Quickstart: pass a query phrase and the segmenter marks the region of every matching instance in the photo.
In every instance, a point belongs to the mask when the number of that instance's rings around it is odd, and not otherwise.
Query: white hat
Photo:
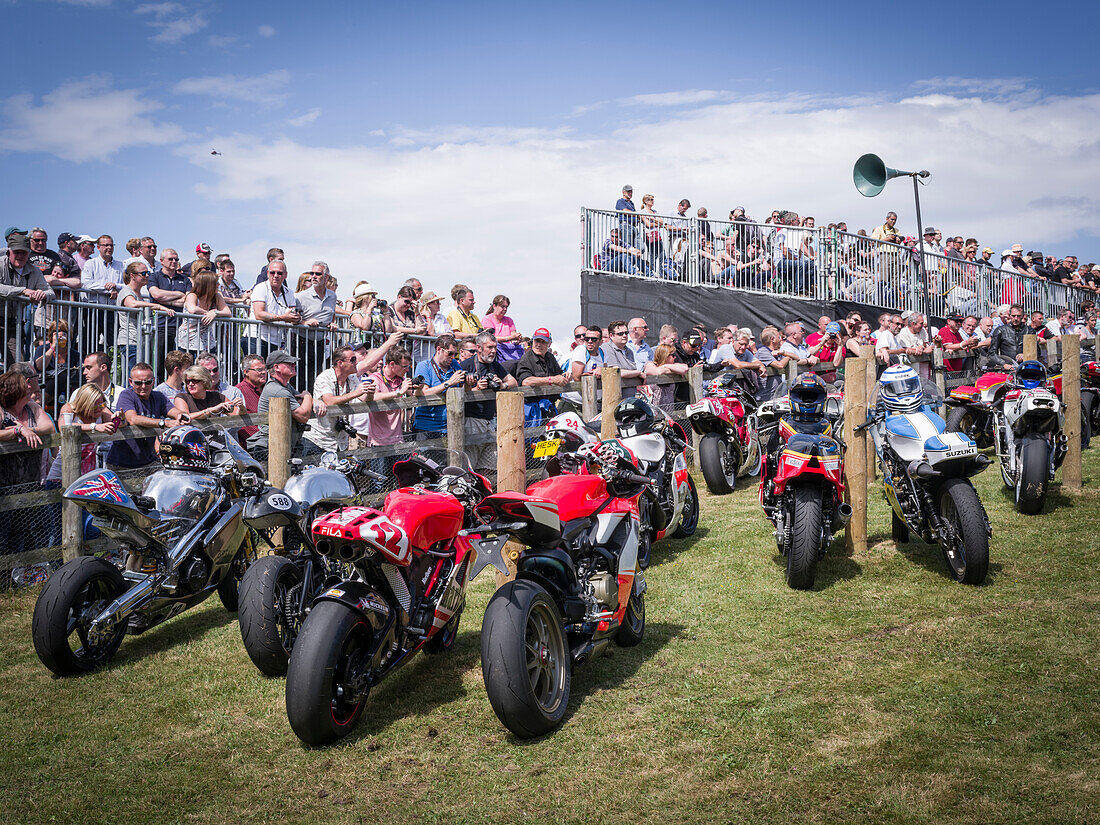
[[[377,294],[377,291],[371,286],[369,282],[362,282],[353,288],[353,299],[357,299],[364,296],[372,294]]]
[[[82,234],[76,239],[78,244],[88,242],[95,243],[96,239],[86,234]]]

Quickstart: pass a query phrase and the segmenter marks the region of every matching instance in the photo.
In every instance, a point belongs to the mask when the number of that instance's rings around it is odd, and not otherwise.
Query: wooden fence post
[[[788,392],[797,380],[798,376],[798,368],[797,359],[795,356],[791,356],[785,368],[787,387]]]
[[[81,508],[75,502],[62,499],[62,554],[65,563],[83,554],[83,514]],[[73,424],[61,427],[61,441],[60,456],[62,463],[62,490],[68,489],[80,476],[81,461],[80,426]]]
[[[1024,360],[1038,360],[1038,340],[1036,336],[1032,334],[1026,334],[1023,338],[1023,354]]]
[[[1058,341],[1053,338],[1050,338],[1045,341],[1047,360],[1046,358],[1046,363],[1052,370],[1058,362]]]
[[[703,368],[705,364],[701,361],[689,369],[687,376],[689,393],[689,402],[694,403],[704,398],[703,379]],[[701,437],[687,421],[684,426],[691,436],[693,450],[689,458],[693,466],[698,466],[697,458]]]
[[[601,438],[606,439],[616,438],[617,430],[614,415],[616,409],[622,398],[622,392],[621,373],[619,367],[609,366],[603,366],[601,373],[602,397],[602,407]]]
[[[462,385],[449,388],[446,393],[447,443],[448,459],[449,463],[456,466],[462,466],[462,458],[464,454],[465,438],[465,389]]]
[[[283,488],[289,477],[289,463],[291,455],[291,424],[290,399],[275,397],[270,400],[268,424],[268,479],[273,486]]]
[[[845,544],[849,553],[862,553],[868,549],[867,519],[868,481],[866,440],[870,440],[869,430],[856,433],[856,428],[865,422],[867,415],[867,391],[866,370],[874,370],[873,361],[863,357],[848,360],[846,364],[846,389],[844,427],[844,438],[846,449],[844,460],[844,472],[846,489],[853,513],[845,531]]]
[[[497,415],[497,492],[509,491],[522,492],[526,487],[526,468],[524,434],[524,397],[520,391],[502,391],[496,395]],[[507,576],[496,571],[497,588],[515,578],[515,561],[522,549],[521,543],[510,540],[503,549],[502,554],[509,571]]]
[[[1062,337],[1062,400],[1064,407],[1064,431],[1068,444],[1068,451],[1061,468],[1063,485],[1067,489],[1078,493],[1082,489],[1081,408],[1080,373],[1080,337],[1074,333]]]
[[[939,413],[943,418],[946,413],[946,380],[944,358],[944,350],[942,346],[936,346],[933,351],[933,379],[935,384],[940,392],[941,398],[941,402],[939,408]]]
[[[861,345],[861,357],[868,359],[868,365],[866,371],[866,399],[869,404],[877,384],[877,375],[878,363],[875,356],[875,349],[873,344]],[[866,442],[867,479],[874,480],[877,476],[877,458],[872,439],[867,437]],[[845,370],[846,384],[848,379],[846,365]]]
[[[597,376],[591,375],[581,375],[582,417],[586,423],[596,418],[599,413],[599,403],[597,397]]]

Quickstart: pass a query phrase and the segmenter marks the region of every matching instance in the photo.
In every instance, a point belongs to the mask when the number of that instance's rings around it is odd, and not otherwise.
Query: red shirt
[[[950,343],[957,344],[962,342],[962,338],[958,332],[954,332],[946,323],[937,333],[945,344]],[[947,370],[952,371],[960,371],[963,367],[964,358],[945,358],[944,363]]]
[[[243,380],[235,387],[242,392],[246,411],[252,413],[257,413],[260,393],[248,380]],[[259,429],[258,425],[252,425],[240,428],[238,435],[239,439],[243,440],[256,433]]]

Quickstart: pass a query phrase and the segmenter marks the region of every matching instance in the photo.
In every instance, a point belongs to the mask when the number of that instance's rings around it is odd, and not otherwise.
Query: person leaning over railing
[[[444,395],[448,389],[462,385],[465,381],[465,372],[458,368],[455,360],[458,350],[457,340],[449,332],[438,336],[434,343],[435,352],[432,357],[417,364],[412,380],[423,379],[423,383],[416,392],[421,396]],[[413,431],[417,440],[438,439],[444,437],[447,427],[446,405],[417,406],[414,411]]]
[[[236,385],[236,389],[241,393],[245,410],[249,413],[257,414],[260,395],[267,381],[268,372],[264,359],[256,354],[247,354],[242,360],[242,380]],[[248,425],[240,428],[238,435],[243,447],[247,439],[256,433],[259,429],[258,425]]]
[[[349,445],[349,437],[345,431],[337,428],[338,417],[332,408],[336,405],[373,399],[375,390],[373,383],[361,383],[356,376],[357,360],[353,346],[344,345],[334,350],[332,354],[332,366],[319,374],[313,384],[313,397],[322,401],[327,407],[326,412],[312,420],[303,438],[310,441],[320,452],[345,452]]]
[[[222,295],[226,303],[235,310],[241,308],[247,311],[251,296],[251,289],[244,289],[235,278],[235,264],[230,258],[226,257],[217,262],[218,290]]]
[[[179,423],[187,423],[190,416],[174,407],[163,394],[153,389],[154,380],[152,367],[146,363],[139,363],[130,370],[130,385],[120,393],[117,412],[121,413],[127,425],[165,430]],[[153,437],[113,441],[106,460],[107,467],[113,470],[128,470],[150,468],[158,464]]]
[[[303,431],[313,415],[322,416],[327,413],[327,405],[322,401],[315,401],[309,392],[295,393],[290,386],[297,372],[298,359],[277,348],[267,356],[265,363],[268,370],[268,380],[261,393],[257,407],[257,414],[268,414],[272,398],[286,398],[289,402],[292,421],[291,432],[291,448],[294,455],[308,454],[317,451],[313,442],[301,443]],[[248,439],[248,450],[260,460],[267,460],[269,441],[269,424],[261,424],[257,432]],[[283,263],[275,261],[269,269],[269,277],[275,277],[275,265]]]
[[[174,407],[182,412],[187,414],[191,421],[199,421],[220,415],[239,415],[243,410],[243,400],[231,401],[215,389],[213,378],[206,368],[199,366],[191,366],[184,373],[185,391],[177,395],[173,401]]]
[[[495,439],[491,438],[495,434],[496,404],[494,400],[468,402],[465,407],[467,445],[466,452],[474,469],[495,471],[496,448]],[[492,332],[484,331],[475,337],[476,354],[458,365],[466,372],[467,390],[497,390],[517,387],[517,380],[504,369],[496,359],[497,341]],[[488,443],[470,444],[470,437],[490,437]]]
[[[30,245],[25,235],[13,234],[7,238],[8,249],[6,255],[0,256],[0,300],[19,296],[27,298],[34,302],[52,300],[54,293],[40,271],[29,263]],[[18,360],[19,355],[16,351],[16,331],[21,322],[23,310],[26,305],[18,301],[4,300],[3,320],[10,360]]]
[[[254,288],[251,302],[253,318],[261,322],[258,332],[259,338],[257,344],[261,354],[265,358],[273,352],[282,349],[286,341],[286,328],[273,325],[277,322],[297,324],[301,317],[297,310],[294,293],[286,284],[287,272],[285,264],[282,260],[272,260],[268,266],[268,279]]]
[[[170,318],[175,315],[175,310],[170,307],[151,301],[144,300],[141,296],[149,283],[150,271],[145,263],[138,261],[128,265],[123,274],[123,285],[119,290],[116,302],[118,306],[132,309],[146,308]],[[122,312],[118,314],[117,347],[121,348],[126,372],[136,363],[141,319],[136,313]]]
[[[308,286],[294,294],[296,309],[301,319],[302,328],[294,331],[297,341],[296,349],[302,360],[296,387],[300,390],[308,389],[313,379],[324,370],[326,343],[326,335],[336,329],[336,311],[338,300],[336,293],[328,288],[329,266],[323,261],[315,261],[311,267]]]
[[[41,439],[54,431],[53,423],[42,408],[32,400],[30,386],[25,376],[15,371],[9,371],[0,377],[0,443],[21,442],[32,448],[40,448]],[[31,449],[24,451],[0,454],[0,495],[27,491],[30,485],[38,485],[42,478],[44,452],[40,449]],[[0,508],[0,553],[11,553],[34,549],[41,537],[36,529],[37,514],[34,508],[15,510]]]

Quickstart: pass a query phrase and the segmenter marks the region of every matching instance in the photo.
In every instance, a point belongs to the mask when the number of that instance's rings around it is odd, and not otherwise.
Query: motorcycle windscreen
[[[94,470],[79,477],[63,494],[63,498],[78,502],[82,508],[95,515],[108,516],[117,515],[143,529],[150,529],[157,521],[137,507],[118,476],[112,470]]]
[[[218,481],[210,474],[184,470],[160,470],[145,479],[143,486],[143,495],[153,500],[156,507],[162,516],[196,520],[205,514],[214,504],[218,488]]]

